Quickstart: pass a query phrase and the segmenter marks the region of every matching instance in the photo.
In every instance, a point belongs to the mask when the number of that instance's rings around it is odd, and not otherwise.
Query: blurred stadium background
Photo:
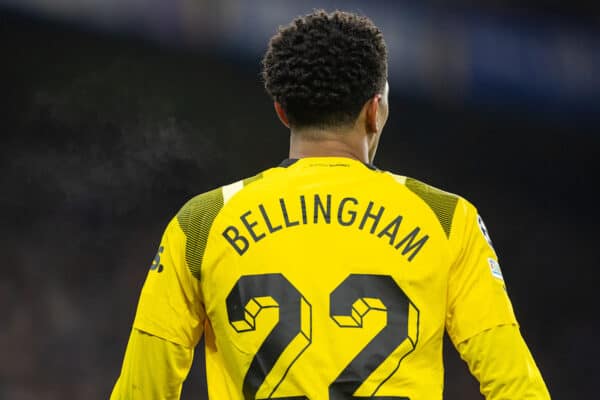
[[[599,222],[597,201],[600,105],[600,3],[513,1],[431,1],[103,0],[0,0],[0,114],[1,118],[0,201],[2,267],[0,282],[0,400],[106,399],[119,371],[139,292],[164,226],[188,197],[277,164],[287,153],[287,132],[278,122],[259,79],[260,58],[277,26],[316,8],[355,10],[371,17],[383,30],[390,50],[391,117],[380,146],[377,165],[461,194],[477,204],[493,236],[522,330],[555,399],[596,398],[600,355],[597,289]],[[446,343],[446,399],[481,399],[477,386],[450,344]],[[206,399],[200,346],[194,367],[184,387],[183,399]]]

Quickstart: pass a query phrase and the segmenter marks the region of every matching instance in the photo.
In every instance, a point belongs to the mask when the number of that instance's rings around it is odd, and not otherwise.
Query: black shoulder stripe
[[[458,201],[458,196],[435,188],[417,180],[410,178],[406,178],[406,187],[422,199],[430,207],[437,217],[447,237],[449,238],[453,219]]]
[[[223,206],[223,198],[222,187],[214,190],[201,194],[191,199],[185,204],[177,215],[178,221],[187,239],[186,246],[185,255],[188,266],[193,276],[200,280],[200,272],[209,232],[212,225],[217,215]]]

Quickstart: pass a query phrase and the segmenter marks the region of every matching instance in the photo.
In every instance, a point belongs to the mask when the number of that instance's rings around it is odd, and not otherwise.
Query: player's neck
[[[296,133],[292,131],[290,138],[290,146],[289,157],[294,159],[310,157],[342,157],[354,159],[365,163],[369,163],[369,157],[368,144],[365,138],[351,133],[346,134],[317,132],[313,134],[309,132]]]

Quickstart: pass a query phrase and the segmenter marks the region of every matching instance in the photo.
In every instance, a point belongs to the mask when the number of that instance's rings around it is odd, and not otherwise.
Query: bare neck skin
[[[361,132],[356,132],[353,126],[343,131],[317,130],[303,130],[301,131],[291,130],[290,142],[289,157],[295,159],[309,157],[344,157],[354,159],[364,163],[368,163],[372,161],[369,154],[369,143],[368,136]]]

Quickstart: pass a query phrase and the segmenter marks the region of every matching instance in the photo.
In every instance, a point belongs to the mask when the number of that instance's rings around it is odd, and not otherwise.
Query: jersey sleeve
[[[517,323],[510,300],[508,296],[496,254],[486,227],[474,206],[465,200],[461,198],[458,203],[451,241],[455,243],[457,256],[449,272],[446,324],[446,328],[452,342],[456,345],[485,330],[501,325],[509,325]]]
[[[186,260],[186,246],[187,238],[183,231],[178,218],[173,218],[168,225],[163,236],[155,258],[151,266],[141,293],[133,326],[137,329],[186,347],[193,348],[198,342],[202,334],[205,316],[200,291],[200,281],[191,273]]]
[[[180,398],[182,385],[191,367],[194,350],[168,341],[164,339],[133,329],[131,333],[127,347],[121,372],[109,400],[133,400],[156,399],[175,400]]]
[[[512,399],[525,399],[550,400],[548,390],[529,350],[518,329],[515,325],[504,325],[484,331],[461,343],[456,347],[462,359],[466,361],[472,374],[476,377],[480,384],[480,390],[487,400]]]
[[[217,215],[223,207],[223,196],[221,187],[199,195],[188,201],[168,224],[142,290],[134,323],[134,328],[183,346],[195,347],[202,334],[206,316],[200,282],[204,255],[210,230]]]

